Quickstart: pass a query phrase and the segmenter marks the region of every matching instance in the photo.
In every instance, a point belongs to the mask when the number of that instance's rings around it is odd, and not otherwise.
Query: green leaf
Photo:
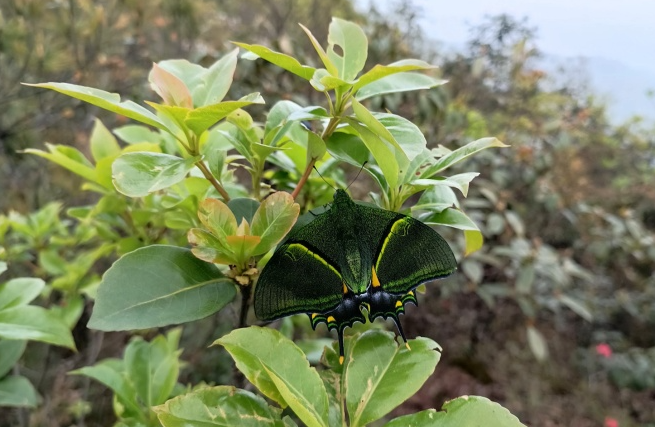
[[[61,145],[56,145],[45,143],[49,152],[36,149],[27,149],[22,152],[33,154],[47,159],[59,165],[91,182],[97,182],[97,177],[96,172],[93,166],[80,151],[72,147]]]
[[[116,159],[112,166],[112,173],[114,184],[119,192],[131,197],[143,197],[151,193],[171,186],[183,180],[200,157],[192,157],[185,159],[167,154],[140,152],[123,154]]]
[[[463,396],[449,401],[444,404],[441,411],[437,413],[432,423],[426,425],[444,427],[481,426],[490,427],[525,427],[520,421],[505,408],[498,404],[484,397],[476,396]],[[396,420],[384,426],[387,427],[398,427],[402,425],[411,425],[397,423],[393,424]],[[423,426],[423,424],[418,424],[417,427]]]
[[[317,90],[323,92],[335,89],[341,87],[347,87],[351,85],[348,81],[332,75],[325,69],[317,69],[311,79],[310,84]]]
[[[378,330],[369,330],[361,335],[352,343],[344,373],[343,382],[351,427],[363,426],[381,418],[417,392],[423,384],[433,372],[440,358],[437,344],[430,339],[421,337],[407,342],[411,348],[399,347],[394,338],[394,334]]]
[[[540,361],[544,361],[548,356],[548,346],[546,341],[544,337],[539,330],[537,330],[534,326],[528,325],[526,329],[527,337],[529,346],[536,359]]]
[[[288,55],[273,51],[265,46],[257,45],[251,45],[243,43],[233,42],[235,44],[280,67],[306,80],[310,80],[314,74],[315,68],[303,65],[298,62],[298,60]]]
[[[353,134],[344,132],[334,132],[327,140],[326,145],[328,152],[336,159],[350,164],[359,167],[369,160],[369,151],[360,138]]]
[[[110,158],[117,156],[121,153],[120,147],[112,134],[97,117],[95,120],[93,129],[90,136],[90,146],[93,159],[97,162],[101,160],[101,159]]]
[[[252,254],[252,256],[256,256],[264,254],[273,248],[285,237],[296,221],[300,210],[299,206],[290,194],[285,192],[276,192],[265,199],[256,212],[252,219],[251,233],[262,238]]]
[[[166,105],[188,108],[193,108],[193,101],[189,89],[181,79],[154,63],[152,68],[148,76],[148,80],[152,89],[160,96]]]
[[[0,275],[6,271],[7,269],[7,263],[3,261],[0,261]]]
[[[0,381],[0,407],[4,406],[13,407],[21,407],[36,408],[40,402],[40,398],[37,393],[34,387],[27,378],[20,376],[8,376]]]
[[[238,47],[215,62],[201,77],[202,83],[193,89],[193,96],[195,105],[200,107],[219,103],[226,95],[232,83],[237,63]]]
[[[148,143],[159,143],[161,139],[161,135],[147,127],[142,125],[127,125],[112,129],[113,133],[123,141],[129,144]]]
[[[273,427],[281,427],[285,425],[280,418],[280,411],[269,406],[264,399],[250,392],[229,386],[219,386],[199,389],[187,394],[173,398],[162,405],[152,408],[164,427],[186,427],[197,426],[208,427],[212,426],[221,427],[257,427],[265,425]]]
[[[158,66],[180,79],[184,84],[192,93],[199,89],[199,86],[204,89],[203,77],[207,74],[208,69],[197,64],[181,59],[175,59],[173,60],[164,60],[157,63]],[[193,105],[197,106],[200,105],[195,98]]]
[[[349,124],[359,135],[364,144],[368,148],[382,172],[390,188],[395,187],[398,181],[400,169],[408,166],[408,160],[402,162],[402,157],[406,157],[401,151],[400,153],[391,146],[386,143],[374,133],[366,127],[361,125],[353,120],[347,120]],[[397,154],[401,154],[399,157]]]
[[[479,229],[475,223],[465,214],[460,210],[453,208],[448,208],[442,211],[421,218],[422,221],[428,224],[433,225],[433,224],[444,225],[457,229],[475,231],[479,231]]]
[[[87,366],[70,372],[70,374],[77,375],[83,375],[96,380],[111,389],[116,395],[120,402],[133,412],[137,413],[141,412],[141,408],[137,400],[136,391],[132,382],[125,372],[125,367],[123,361],[118,359],[109,358],[101,361],[92,366]]]
[[[489,138],[483,138],[469,143],[464,146],[457,149],[442,157],[431,166],[424,171],[421,175],[423,177],[431,177],[464,159],[482,150],[493,147],[509,147],[497,139],[491,137]]]
[[[263,394],[283,407],[289,406],[307,426],[327,426],[328,398],[324,385],[315,369],[310,366],[305,356],[297,346],[278,331],[268,328],[251,327],[234,330],[213,343],[223,345],[234,359],[238,368],[259,390]]]
[[[131,101],[120,102],[120,94],[106,92],[100,89],[65,83],[51,83],[29,84],[25,85],[55,90],[56,91],[99,107],[122,115],[132,119],[163,130],[168,131],[166,127],[157,116],[145,108]]]
[[[465,257],[481,249],[484,243],[484,238],[482,234],[479,230],[464,230],[465,242]]]
[[[241,223],[241,221],[245,219],[247,222],[252,224],[252,220],[255,213],[259,209],[260,205],[256,200],[249,198],[232,198],[227,204],[228,208],[230,209],[233,214],[235,218],[235,223],[234,230],[236,230],[236,224]]]
[[[65,347],[75,350],[75,344],[69,329],[57,315],[41,307],[31,306],[18,306],[9,308],[0,311],[0,338],[18,340],[34,340]]]
[[[363,74],[358,80],[353,87],[353,93],[357,92],[359,89],[385,77],[398,73],[410,71],[437,68],[437,66],[432,65],[421,60],[411,59],[406,59],[387,65],[376,65],[370,70]]]
[[[231,280],[225,278],[215,266],[197,259],[188,249],[171,246],[155,245],[138,249],[123,256],[105,273],[99,287],[94,309],[88,327],[108,331],[149,328],[182,323],[203,318],[216,312],[232,300],[236,293],[234,285]]]
[[[440,427],[441,425],[436,422],[438,415],[437,411],[434,409],[428,409],[426,410],[396,418],[385,424],[384,427]],[[457,427],[466,427],[464,425]]]
[[[332,62],[318,41],[311,32],[310,30],[301,24],[299,24],[302,29],[306,34],[315,49],[328,72],[333,75],[337,75],[338,73],[336,67]]]
[[[421,154],[425,150],[427,143],[424,135],[416,125],[403,117],[393,114],[375,112],[373,115],[388,131],[394,138],[398,145],[409,159],[412,160]]]
[[[355,98],[360,101],[375,96],[392,93],[403,92],[428,89],[445,84],[447,80],[438,79],[422,74],[411,72],[402,72],[384,77],[377,80],[360,88],[355,95]]]
[[[263,104],[264,100],[259,93],[252,93],[236,101],[228,101],[212,104],[194,109],[188,112],[185,117],[184,122],[196,135],[200,135],[209,128],[235,111],[243,107],[254,104]]]
[[[18,306],[27,305],[37,297],[45,287],[45,283],[42,279],[36,278],[17,278],[9,281],[4,284],[0,285],[0,310]]]
[[[25,349],[27,341],[21,340],[0,340],[0,378],[2,378],[11,371],[16,362],[19,360]]]
[[[124,359],[124,364],[127,376],[135,386],[136,394],[144,404],[148,407],[164,403],[171,394],[176,383],[180,368],[177,349],[171,347],[163,335],[159,335],[149,343],[139,338],[132,340],[125,350]],[[177,335],[178,341],[181,330],[178,328],[171,331],[168,335]],[[176,339],[171,339],[177,347]]]
[[[350,81],[354,80],[365,65],[368,52],[368,44],[366,36],[361,27],[352,22],[333,17],[329,27],[327,56],[335,66],[337,73],[335,77],[339,77],[343,80]],[[335,51],[337,46],[340,48],[340,52]]]
[[[393,147],[398,153],[402,163],[406,165],[409,164],[409,158],[407,154],[395,139],[395,137],[383,123],[381,123],[375,115],[369,111],[361,104],[354,99],[351,104],[356,116],[367,128]],[[419,134],[423,140],[422,135],[419,130]],[[389,117],[394,115],[385,115]]]
[[[202,201],[199,206],[198,212],[198,216],[201,222],[219,242],[221,248],[229,252],[229,246],[227,243],[227,236],[237,235],[237,230],[238,224],[235,216],[227,205],[218,199],[209,198]]]

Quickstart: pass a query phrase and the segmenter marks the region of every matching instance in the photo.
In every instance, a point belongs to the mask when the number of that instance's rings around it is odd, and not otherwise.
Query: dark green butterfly
[[[306,225],[291,231],[287,238],[277,249],[259,276],[255,290],[254,303],[256,316],[262,320],[272,320],[298,313],[308,313],[314,330],[319,323],[326,323],[329,330],[337,329],[341,360],[343,361],[343,330],[357,321],[367,322],[360,308],[366,308],[370,322],[379,317],[394,319],[402,338],[407,342],[397,315],[404,313],[404,305],[409,302],[417,304],[414,289],[421,283],[450,275],[456,268],[456,260],[447,242],[436,232],[418,220],[395,212],[356,204],[344,190],[336,190],[331,208]]]

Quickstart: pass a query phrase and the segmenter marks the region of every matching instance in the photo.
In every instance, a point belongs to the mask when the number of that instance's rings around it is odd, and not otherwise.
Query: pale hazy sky
[[[537,29],[536,47],[547,57],[560,63],[569,59],[585,58],[590,60],[588,68],[591,84],[601,95],[608,98],[611,115],[619,121],[635,114],[644,115],[655,120],[655,100],[647,97],[646,92],[655,88],[655,0],[409,0],[419,12],[421,25],[429,38],[444,43],[446,47],[463,48],[470,37],[470,28],[484,22],[486,14],[492,16],[506,13],[518,19],[526,17],[528,25]],[[364,9],[372,2],[383,11],[390,5],[397,4],[399,0],[355,0]]]
[[[508,13],[519,18],[527,16],[530,24],[538,28],[537,46],[544,52],[561,56],[584,56],[618,60],[632,67],[646,69],[655,72],[655,0],[462,0],[458,1],[446,0],[411,0],[423,13],[422,24],[431,37],[445,42],[460,43],[467,40],[469,24],[477,24],[482,22],[484,16]],[[380,2],[388,4],[389,0],[384,0]]]

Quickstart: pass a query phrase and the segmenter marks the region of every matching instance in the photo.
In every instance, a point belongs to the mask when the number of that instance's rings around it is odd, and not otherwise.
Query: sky
[[[443,43],[447,46],[463,46],[470,36],[469,29],[483,22],[485,15],[495,15],[507,13],[517,18],[528,17],[528,26],[537,28],[536,45],[542,53],[561,59],[585,58],[590,60],[588,68],[592,79],[592,87],[596,87],[602,95],[607,95],[618,115],[625,117],[631,113],[655,117],[655,100],[648,99],[645,94],[648,89],[655,89],[655,0],[426,0],[409,0],[420,12],[420,22],[428,37]],[[382,9],[398,0],[374,0]],[[359,4],[367,4],[367,0],[360,0]]]

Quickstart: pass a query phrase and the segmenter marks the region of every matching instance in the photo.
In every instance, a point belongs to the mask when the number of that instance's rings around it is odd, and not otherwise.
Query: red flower
[[[604,427],[619,427],[619,424],[617,420],[613,418],[609,417],[606,417],[604,423]]]
[[[612,355],[612,350],[610,346],[608,344],[604,343],[599,343],[601,344],[596,345],[595,349],[597,354],[605,358],[610,358]],[[614,427],[614,424],[611,424],[612,427]]]

